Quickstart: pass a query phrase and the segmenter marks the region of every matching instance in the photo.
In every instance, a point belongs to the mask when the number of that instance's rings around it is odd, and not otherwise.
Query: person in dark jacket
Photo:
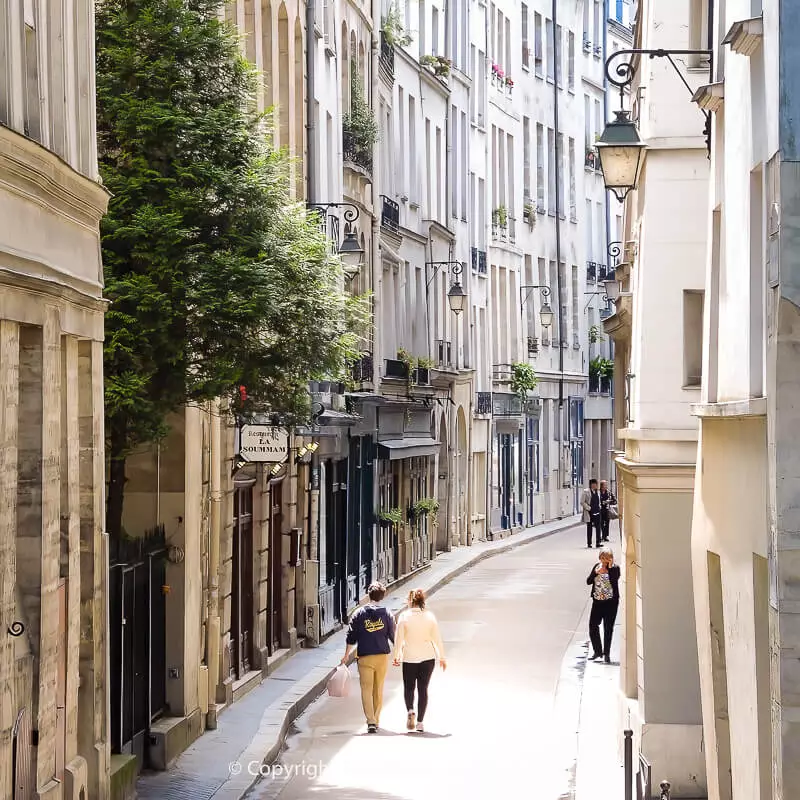
[[[610,651],[614,626],[619,604],[619,588],[620,568],[614,565],[613,551],[609,548],[604,548],[599,555],[600,561],[593,568],[587,579],[587,584],[591,586],[592,609],[590,613],[589,630],[593,651],[590,661],[603,657],[606,663],[610,663]],[[603,625],[603,642],[601,647],[599,628],[601,621]]]
[[[382,705],[384,683],[395,636],[395,622],[391,614],[380,604],[387,592],[381,583],[374,583],[369,586],[368,593],[370,602],[356,610],[351,617],[346,638],[346,652],[340,663],[345,664],[354,648],[357,654],[359,678],[363,708],[366,719],[368,733],[377,733]]]
[[[599,495],[600,493],[601,513],[602,541],[605,542],[609,541],[610,513],[610,507],[616,505],[617,501],[613,493],[609,490],[607,481],[603,479],[600,483]]]

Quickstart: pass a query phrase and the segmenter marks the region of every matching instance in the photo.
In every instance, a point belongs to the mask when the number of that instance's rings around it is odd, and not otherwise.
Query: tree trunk
[[[125,473],[126,461],[124,457],[110,459],[107,505],[106,529],[111,537],[119,539],[122,532],[122,523],[124,496],[126,479]]]

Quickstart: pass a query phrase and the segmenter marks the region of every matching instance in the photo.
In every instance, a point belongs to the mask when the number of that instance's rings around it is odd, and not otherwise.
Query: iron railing
[[[359,383],[372,382],[374,377],[374,367],[372,353],[364,353],[357,361],[352,364],[351,368],[351,372],[354,382]]]
[[[589,261],[587,264],[587,273],[586,271],[587,279],[586,277],[588,283],[595,283],[597,279],[597,266],[598,266],[595,262]]]
[[[386,229],[396,234],[399,229],[399,204],[382,194],[382,203],[381,226]]]
[[[393,84],[394,78],[394,70],[395,54],[394,47],[388,41],[384,33],[381,31],[380,40],[380,51],[379,64],[389,82]]]
[[[344,161],[349,162],[360,167],[370,174],[372,173],[373,159],[372,146],[362,142],[361,139],[354,131],[344,128],[343,131],[343,153]]]
[[[452,347],[451,342],[444,340],[437,340],[436,344],[437,348],[437,362],[440,366],[449,367],[452,365]]]
[[[478,392],[476,398],[475,413],[479,415],[492,414],[492,392]]]

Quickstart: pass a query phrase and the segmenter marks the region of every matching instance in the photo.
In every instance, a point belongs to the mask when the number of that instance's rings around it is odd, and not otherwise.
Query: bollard
[[[660,800],[671,800],[671,783],[665,780],[660,783]]]
[[[625,800],[633,800],[633,744],[632,740],[633,730],[624,730],[624,762]]]

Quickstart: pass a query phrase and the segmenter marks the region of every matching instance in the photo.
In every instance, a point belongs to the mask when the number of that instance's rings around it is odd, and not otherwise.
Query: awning
[[[378,443],[378,457],[392,461],[410,458],[436,455],[441,442],[429,437],[422,438],[409,438],[383,441]]]
[[[327,409],[318,417],[318,423],[323,426],[353,426],[357,425],[362,421],[362,417],[357,415]]]

